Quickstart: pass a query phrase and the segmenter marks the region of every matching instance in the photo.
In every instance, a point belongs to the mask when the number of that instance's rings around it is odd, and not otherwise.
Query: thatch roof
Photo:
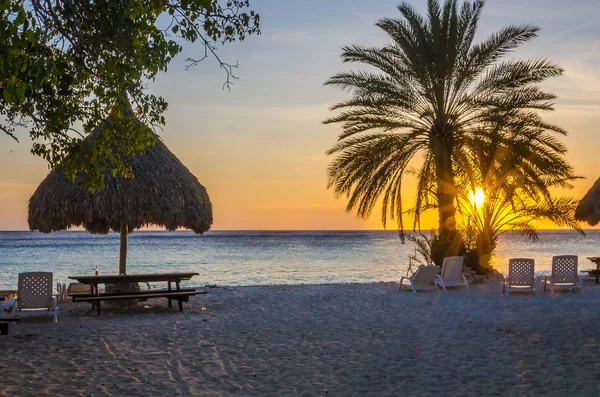
[[[591,188],[580,201],[576,209],[575,216],[576,220],[584,221],[593,226],[594,226],[600,222],[600,179],[598,179]]]
[[[210,229],[213,219],[211,202],[206,190],[197,179],[166,146],[157,135],[155,146],[147,149],[145,155],[132,158],[131,163],[135,177],[127,179],[106,174],[104,189],[94,194],[84,188],[79,188],[65,176],[64,168],[58,167],[49,173],[29,200],[28,220],[30,229],[48,232],[63,230],[78,226],[82,226],[91,233],[106,234],[111,230],[119,233],[122,220],[126,220],[130,231],[150,224],[162,226],[169,230],[174,230],[181,227],[190,229],[197,233],[203,233]]]

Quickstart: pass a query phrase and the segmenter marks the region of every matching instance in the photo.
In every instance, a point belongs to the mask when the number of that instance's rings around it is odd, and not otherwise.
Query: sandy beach
[[[90,311],[88,304],[61,304],[58,324],[28,321],[11,328],[11,335],[0,337],[0,396],[84,395],[89,396],[155,396],[164,395],[233,396],[399,396],[459,395],[464,396],[595,396],[600,395],[600,386],[596,381],[600,372],[600,289],[587,284],[586,294],[565,293],[555,296],[516,295],[507,298],[500,294],[500,285],[495,283],[474,286],[471,290],[453,290],[446,293],[398,293],[395,282],[353,285],[321,285],[215,288],[206,295],[193,297],[183,313],[167,308],[162,300],[152,300],[134,310],[106,310],[100,318]]]

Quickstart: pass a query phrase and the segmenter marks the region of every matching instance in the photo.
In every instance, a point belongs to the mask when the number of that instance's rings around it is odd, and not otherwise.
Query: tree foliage
[[[159,126],[165,123],[163,114],[167,107],[165,99],[146,92],[146,86],[161,72],[165,72],[172,59],[182,51],[182,43],[201,43],[203,50],[196,59],[186,59],[188,66],[193,66],[212,54],[226,74],[225,86],[230,86],[235,66],[222,61],[216,51],[216,45],[245,39],[247,35],[259,33],[259,15],[252,11],[248,0],[101,0],[97,1],[73,0],[0,0],[0,113],[5,118],[0,123],[0,130],[17,140],[16,127],[26,127],[33,142],[32,152],[48,161],[52,168],[63,161],[72,177],[83,170],[88,176],[88,182],[92,188],[102,187],[102,170],[108,170],[116,175],[132,176],[127,160],[133,155],[143,153],[144,149],[153,143],[153,136],[147,126]],[[96,127],[101,125],[112,133],[99,134],[92,140],[83,140]],[[131,105],[141,123],[126,120]],[[109,113],[111,122],[105,122]],[[129,100],[123,100],[124,93]]]
[[[571,182],[580,177],[575,175],[572,168],[565,160],[566,148],[544,129],[536,125],[506,126],[500,122],[494,129],[478,135],[465,150],[464,155],[470,165],[460,177],[459,211],[462,215],[464,229],[469,249],[477,251],[479,270],[487,270],[501,235],[510,231],[522,234],[533,240],[540,238],[535,227],[541,221],[549,221],[558,226],[571,228],[583,233],[574,216],[577,201],[569,197],[555,197],[552,193],[553,189],[572,188]],[[483,189],[485,200],[479,207],[468,194],[478,188]],[[520,133],[516,135],[516,130],[527,130]]]
[[[428,0],[427,17],[420,16],[410,4],[402,3],[398,8],[403,19],[383,18],[375,24],[386,33],[390,40],[388,44],[378,47],[354,45],[343,47],[342,61],[368,66],[369,70],[340,72],[325,83],[351,93],[351,98],[332,107],[337,114],[324,122],[340,124],[343,130],[336,145],[326,153],[334,157],[328,169],[328,186],[339,196],[348,197],[347,211],[356,211],[360,217],[368,217],[377,203],[382,202],[381,220],[385,224],[388,218],[397,220],[399,228],[403,229],[402,215],[407,212],[402,195],[402,183],[407,173],[412,172],[418,181],[414,207],[410,213],[414,216],[413,229],[420,228],[420,217],[425,210],[434,208],[438,211],[440,237],[458,250],[455,213],[458,177],[469,174],[470,163],[467,154],[476,140],[501,122],[512,134],[513,139],[528,139],[529,129],[517,128],[522,124],[541,130],[544,138],[556,143],[555,134],[565,133],[559,128],[546,123],[538,116],[539,111],[551,110],[555,96],[540,89],[538,84],[549,78],[561,75],[563,69],[544,59],[520,60],[504,58],[520,45],[536,37],[539,28],[531,25],[507,26],[480,43],[474,41],[484,1],[464,2],[460,7],[457,0],[447,0],[442,4],[436,0]],[[418,169],[412,169],[411,164],[418,164]]]

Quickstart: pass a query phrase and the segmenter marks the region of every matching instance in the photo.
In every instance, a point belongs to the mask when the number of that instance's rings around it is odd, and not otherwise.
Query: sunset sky
[[[160,134],[167,145],[208,189],[214,208],[214,229],[381,229],[378,212],[364,222],[344,211],[344,198],[336,200],[326,188],[326,170],[329,160],[323,153],[335,143],[340,126],[324,126],[321,122],[330,115],[328,108],[348,95],[322,85],[328,77],[342,70],[357,69],[360,65],[342,65],[339,56],[341,46],[349,44],[382,45],[388,40],[374,24],[380,17],[399,17],[396,0],[298,0],[294,1],[252,0],[252,8],[261,14],[262,35],[219,49],[220,57],[231,63],[239,62],[238,78],[230,92],[221,88],[226,77],[213,59],[207,59],[200,65],[185,72],[184,59],[202,51],[199,46],[189,46],[150,87],[154,93],[164,96],[169,103],[166,128]],[[569,194],[579,199],[600,175],[600,158],[598,140],[600,120],[600,8],[596,0],[490,0],[485,7],[478,34],[480,40],[505,25],[531,23],[541,26],[539,37],[518,50],[514,56],[521,58],[548,58],[560,64],[566,71],[564,76],[550,81],[545,87],[559,96],[555,112],[543,117],[565,128],[571,134],[564,141],[569,149],[568,158],[578,174],[584,177]],[[48,172],[46,162],[30,154],[31,145],[25,131],[20,131],[21,143],[16,143],[7,136],[0,134],[0,230],[26,230],[26,201]],[[404,196],[410,205],[413,198],[413,183],[407,183]],[[426,0],[410,0],[424,13]],[[427,228],[438,224],[433,215],[422,226]]]

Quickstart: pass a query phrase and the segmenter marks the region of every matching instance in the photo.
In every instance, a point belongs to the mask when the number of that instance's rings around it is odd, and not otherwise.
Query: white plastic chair
[[[434,282],[434,278],[439,274],[440,270],[440,266],[420,266],[410,277],[402,276],[398,290],[400,292],[403,286],[409,286],[416,295],[417,290],[432,289],[436,289]],[[409,283],[405,285],[405,281]]]
[[[578,274],[578,256],[572,255],[563,255],[561,256],[553,256],[552,261],[552,274],[544,279],[544,291],[548,286],[553,297],[555,294],[555,289],[571,289],[569,290],[579,289],[582,295],[584,293],[583,276]]]
[[[535,292],[538,296],[538,290],[534,270],[534,259],[524,258],[514,258],[509,260],[509,265],[508,276],[504,278],[504,283],[503,287],[507,297],[510,291],[529,292]]]
[[[463,269],[464,257],[460,256],[444,257],[441,273],[442,274],[435,277],[434,281],[437,289],[441,286],[444,291],[447,291],[447,287],[462,286],[469,288],[466,278],[462,273]]]
[[[30,272],[26,273],[20,273],[18,277],[17,309],[20,314],[24,310],[37,310],[44,309],[48,310],[49,314],[53,319],[54,324],[57,322],[57,301],[56,296],[53,296],[53,274],[50,272]]]

